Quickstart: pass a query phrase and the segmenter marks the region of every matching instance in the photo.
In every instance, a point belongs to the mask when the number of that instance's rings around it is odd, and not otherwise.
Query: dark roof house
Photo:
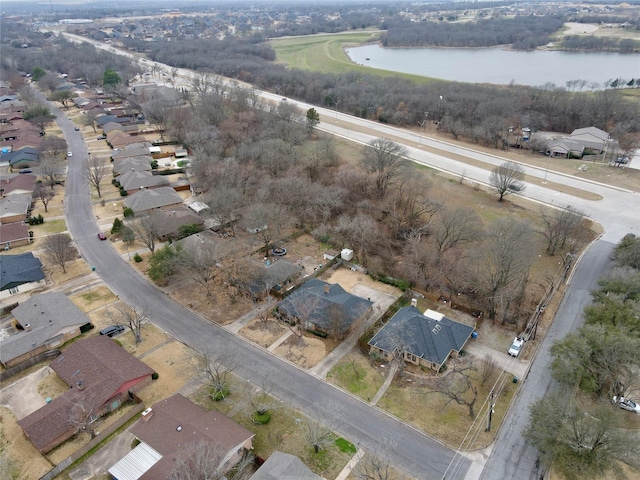
[[[42,269],[42,264],[40,260],[34,256],[32,252],[28,252],[16,255],[2,255],[0,265],[0,298],[4,298],[20,292],[25,292],[44,284],[45,275]]]
[[[1,177],[0,180],[0,196],[4,197],[10,194],[17,193],[25,193],[32,194],[36,185],[37,175],[31,174],[14,174]]]
[[[200,445],[205,443],[222,452],[220,463],[221,470],[227,471],[240,459],[245,450],[251,449],[254,434],[217,410],[207,411],[178,393],[157,403],[142,413],[142,417],[131,429],[131,433],[142,442],[135,449],[109,469],[109,473],[120,480],[163,480],[169,478],[175,465],[188,457]]]
[[[370,350],[376,352],[386,359],[390,359],[400,352],[406,361],[419,365],[424,365],[438,372],[450,355],[457,355],[467,342],[475,328],[447,318],[442,314],[428,309],[423,315],[415,306],[407,306],[401,308],[376,334],[369,342]]]
[[[71,389],[18,422],[25,434],[41,453],[46,453],[75,434],[80,423],[85,424],[98,418],[108,412],[116,409],[130,398],[130,394],[150,383],[153,370],[128,352],[108,336],[95,336],[77,341],[68,347],[50,366]]]
[[[289,320],[302,321],[305,329],[317,330],[325,333],[342,335],[346,333],[353,325],[363,318],[370,312],[373,302],[346,292],[339,284],[330,284],[316,278],[311,278],[276,305],[277,312]]]

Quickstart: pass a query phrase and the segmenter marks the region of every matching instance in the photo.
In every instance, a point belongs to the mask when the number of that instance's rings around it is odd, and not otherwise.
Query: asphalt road
[[[523,433],[529,422],[529,406],[559,386],[551,377],[551,358],[549,350],[554,341],[562,338],[582,325],[584,321],[582,314],[584,307],[591,302],[590,291],[597,287],[597,280],[613,266],[609,256],[615,244],[602,240],[593,244],[574,270],[570,286],[562,301],[554,321],[542,342],[516,398],[511,406],[511,411],[499,432],[481,477],[482,480],[524,479],[538,480],[543,473],[537,466],[538,451],[525,441]]]
[[[260,383],[266,377],[281,400],[307,414],[321,419],[336,432],[368,451],[375,452],[399,468],[419,479],[440,479],[454,457],[454,452],[440,443],[368,404],[316,378],[295,366],[205,320],[177,304],[128,265],[108,242],[102,242],[97,238],[98,228],[91,209],[88,183],[84,174],[88,153],[82,137],[60,109],[50,103],[50,108],[67,139],[69,149],[73,154],[68,163],[65,204],[68,229],[84,259],[90,264],[119,298],[130,304],[143,305],[154,323],[187,345],[197,350],[204,347],[216,350],[232,349],[238,364],[235,372],[249,381]],[[463,479],[470,462],[466,459],[458,457],[461,462],[457,475],[448,478]]]
[[[604,226],[603,237],[592,246],[577,265],[570,285],[552,327],[548,332],[514,403],[500,431],[482,475],[482,480],[536,478],[536,452],[523,441],[522,433],[528,421],[528,406],[555,386],[550,377],[548,350],[551,344],[579,326],[584,306],[590,302],[589,291],[596,285],[597,279],[611,267],[607,254],[626,232],[640,235],[640,194],[545,169],[523,165],[528,176],[538,180],[527,184],[524,196],[540,203],[562,207],[573,206]],[[347,398],[339,415],[332,416],[342,427],[337,429],[348,438],[364,447],[379,451],[389,438],[397,447],[387,451],[387,459],[420,479],[441,478],[443,472],[450,471],[451,451],[397,422],[385,423],[383,414],[342,393],[327,397],[319,396],[335,389],[278,360],[214,327],[208,326],[202,330],[202,321],[191,313],[174,306],[164,298],[161,308],[152,310],[154,321],[192,347],[199,336],[183,330],[206,331],[216,346],[221,340],[230,342],[249,360],[239,373],[252,381],[259,377],[256,366],[265,365],[280,380],[279,365],[286,365],[286,376],[296,379],[279,383],[284,400],[310,414],[331,413],[335,399]],[[397,128],[314,106],[320,115],[319,129],[364,144],[377,137],[389,137],[400,143],[407,142],[410,159],[487,185],[490,171],[411,146],[416,143],[493,165],[504,163],[505,158],[423,136]],[[134,272],[118,257],[114,256],[111,247],[96,238],[97,229],[87,199],[86,187],[80,179],[67,182],[68,196],[79,196],[67,216],[70,229],[87,261],[97,266],[98,272],[114,291],[130,303],[160,302],[157,291]],[[568,185],[602,195],[602,201],[586,200],[545,188],[544,180]],[[464,478],[468,468],[468,461],[458,455],[454,460],[462,462],[456,476],[447,474],[447,478]],[[261,98],[278,103],[282,97],[262,91]],[[131,53],[118,51],[94,41],[89,41],[99,47],[132,57]],[[194,74],[181,68],[178,74],[187,80]],[[288,99],[303,110],[313,105]],[[73,164],[79,159],[71,141],[74,153]],[[368,415],[381,420],[371,424]],[[290,386],[300,381],[300,389]],[[478,478],[471,471],[468,478]],[[154,62],[166,70],[170,68]]]

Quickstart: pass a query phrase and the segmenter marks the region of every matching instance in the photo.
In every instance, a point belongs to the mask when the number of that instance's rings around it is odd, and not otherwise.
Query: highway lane
[[[228,348],[234,351],[239,365],[235,371],[243,378],[258,384],[266,377],[281,400],[311,416],[323,419],[338,433],[366,450],[376,452],[402,470],[419,479],[440,479],[454,457],[454,452],[442,444],[370,405],[316,378],[295,366],[205,320],[193,312],[182,307],[154,286],[127,264],[108,242],[102,242],[97,237],[98,227],[90,205],[90,193],[85,174],[88,152],[82,137],[60,109],[50,103],[50,107],[66,137],[73,156],[69,160],[66,188],[65,205],[68,228],[85,260],[91,265],[118,297],[128,303],[143,306],[154,323],[187,345],[197,350],[205,347],[220,350]],[[470,462],[464,458],[458,475],[450,478],[463,479]]]

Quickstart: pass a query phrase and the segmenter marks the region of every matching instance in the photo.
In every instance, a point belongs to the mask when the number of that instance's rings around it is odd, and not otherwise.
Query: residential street
[[[86,144],[60,110],[52,106],[74,155],[70,158],[65,202],[68,227],[83,256],[116,294],[129,303],[147,306],[153,322],[196,350],[203,341],[219,349],[229,346],[240,355],[241,365],[237,372],[246,379],[256,382],[268,375],[281,399],[308,414],[328,419],[340,434],[368,450],[379,452],[394,464],[419,479],[442,479],[454,457],[454,453],[436,441],[359,400],[205,320],[178,305],[148,282],[126,263],[108,242],[100,242],[96,236],[98,230],[89,202],[89,193],[82,169],[87,157]],[[540,183],[529,183],[523,195],[535,201],[565,207],[570,205],[586,213],[604,227],[605,232],[600,240],[594,243],[577,265],[568,290],[552,327],[548,332],[498,436],[481,478],[485,480],[497,479],[535,478],[537,453],[523,441],[522,432],[528,421],[528,406],[554,386],[550,376],[548,349],[552,343],[580,325],[582,309],[590,300],[589,293],[599,278],[611,265],[608,258],[612,247],[626,233],[640,234],[640,195],[594,182],[533,167],[525,167],[527,176],[572,186],[599,194],[604,198],[599,201],[587,200],[550,190]],[[457,174],[480,183],[488,183],[489,171],[415,148],[416,134],[329,110],[316,107],[321,116],[320,129],[362,143],[380,136],[392,136],[395,141],[408,141],[409,156],[415,161]],[[453,154],[495,165],[506,159],[424,137],[423,143]],[[479,467],[466,476],[470,463],[465,457],[455,456],[462,461],[452,477],[448,472],[446,478],[478,478]],[[384,441],[395,444],[393,451],[380,452]],[[353,130],[356,126],[369,132],[365,134]],[[310,107],[303,103],[295,102],[301,108]]]
[[[83,139],[61,110],[50,104],[51,110],[57,117],[57,122],[64,132],[73,155],[69,160],[65,204],[68,228],[84,258],[122,300],[132,304],[145,305],[153,322],[187,345],[195,349],[204,344],[219,350],[229,348],[236,353],[239,364],[236,373],[248,380],[258,384],[264,376],[268,377],[279,397],[288,404],[310,415],[323,419],[341,435],[369,451],[377,452],[403,470],[419,479],[440,479],[454,456],[454,452],[438,442],[370,405],[322,381],[293,365],[203,319],[194,313],[180,306],[151,284],[125,262],[108,242],[101,242],[97,237],[98,228],[91,209],[88,185],[83,172],[88,152]],[[450,478],[464,478],[469,462],[464,460],[458,475]],[[383,451],[383,444],[394,444],[394,449]]]

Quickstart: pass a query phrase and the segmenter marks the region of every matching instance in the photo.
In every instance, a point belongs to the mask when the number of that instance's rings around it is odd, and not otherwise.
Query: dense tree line
[[[425,112],[429,112],[429,121],[440,121],[439,129],[457,138],[466,138],[475,143],[497,147],[503,146],[507,128],[511,126],[528,126],[538,130],[548,130],[569,132],[573,129],[592,125],[620,136],[623,132],[640,132],[640,119],[635,106],[625,100],[618,91],[609,89],[588,93],[573,91],[550,84],[536,88],[511,86],[507,87],[465,84],[452,82],[433,82],[423,86],[398,78],[386,79],[359,73],[349,73],[336,75],[288,69],[269,61],[273,54],[268,45],[255,37],[207,43],[209,49],[202,48],[194,41],[159,43],[140,42],[141,47],[151,48],[150,57],[155,60],[175,65],[207,70],[251,83],[260,88],[330,108],[338,106],[339,110],[358,116],[401,126],[413,126],[425,119]]]
[[[608,52],[613,51],[623,53],[635,53],[640,52],[640,41],[629,39],[622,39],[605,37],[583,36],[574,35],[564,37],[560,44],[560,49],[572,51],[591,51]]]
[[[630,24],[628,28],[636,29],[640,28],[640,16],[631,17],[627,16],[613,15],[589,14],[582,13],[580,14],[572,15],[567,17],[566,21],[587,24],[621,24],[626,23]]]
[[[542,17],[534,16],[517,16],[513,18],[502,18],[479,20],[475,22],[453,23],[413,22],[393,20],[386,22],[387,31],[381,38],[383,45],[389,47],[412,46],[464,47],[486,47],[500,45],[510,45],[514,48],[524,50],[532,49],[549,42],[550,35],[559,29],[564,22],[561,18],[546,16]]]

